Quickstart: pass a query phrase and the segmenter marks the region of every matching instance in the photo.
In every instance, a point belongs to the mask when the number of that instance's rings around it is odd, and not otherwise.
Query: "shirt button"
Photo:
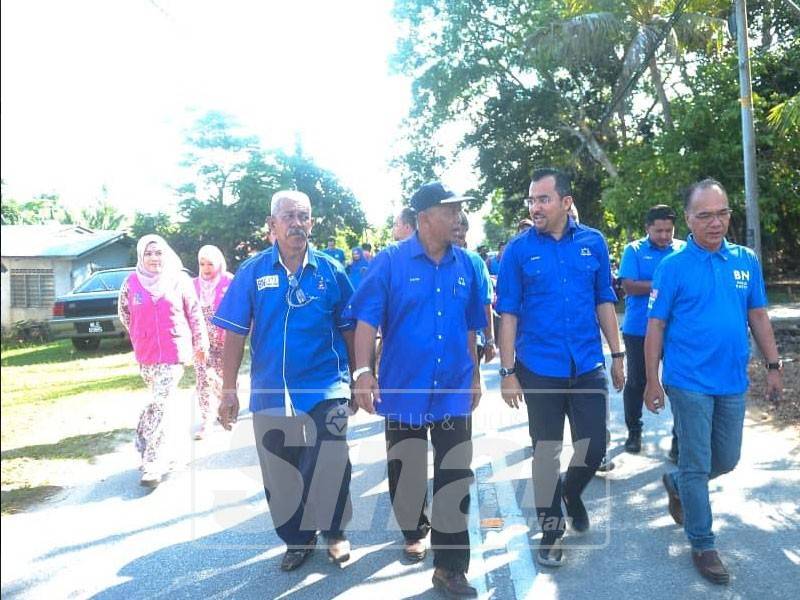
[[[437,311],[437,315],[440,316],[442,316],[442,311]]]
[[[441,340],[443,338],[442,334],[438,334],[437,337],[437,339]]]
[[[436,386],[438,385],[438,381],[436,380],[434,380],[433,385]]]
[[[565,279],[564,277],[562,280],[563,283],[566,283],[567,281],[566,277]]]
[[[437,358],[437,363],[441,363],[442,361],[442,359],[441,358]]]
[[[436,290],[437,293],[440,293],[441,291],[441,289],[437,287]]]

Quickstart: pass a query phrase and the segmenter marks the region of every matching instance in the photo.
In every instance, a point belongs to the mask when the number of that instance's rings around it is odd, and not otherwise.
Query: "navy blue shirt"
[[[532,228],[511,240],[504,251],[497,288],[497,311],[518,316],[516,347],[517,359],[534,373],[544,376],[564,378],[588,372],[604,364],[596,306],[601,303],[616,302],[606,241],[599,231],[576,223],[570,216],[563,236],[557,241],[551,235]]]
[[[465,416],[471,413],[471,385],[474,365],[467,344],[468,332],[486,327],[484,303],[478,276],[469,257],[463,249],[451,245],[438,265],[427,256],[417,234],[403,241],[389,246],[375,257],[367,274],[352,299],[348,315],[382,330],[383,348],[379,372],[381,401],[376,407],[379,414],[406,424],[417,425],[440,421],[449,416]]]
[[[664,336],[663,383],[687,390],[713,395],[743,394],[748,388],[747,368],[750,352],[748,325],[748,310],[767,306],[767,301],[761,269],[756,254],[748,248],[724,241],[719,250],[713,253],[698,246],[690,235],[685,248],[665,258],[656,270],[650,300],[649,316],[666,322]]]
[[[344,251],[338,248],[334,248],[330,249],[327,248],[321,251],[334,258],[341,263],[344,264],[345,260],[345,255]]]
[[[290,277],[281,261],[277,244],[242,263],[212,320],[215,325],[241,335],[251,334],[251,384],[250,411],[283,407],[290,403],[295,411],[309,412],[320,401],[337,398],[350,398],[348,352],[341,331],[354,328],[354,322],[344,317],[342,313],[354,290],[341,264],[322,252],[309,246],[304,267]]]
[[[684,247],[685,243],[683,240],[673,239],[672,244],[662,249],[651,242],[648,236],[630,243],[624,248],[619,271],[619,278],[640,281],[652,281],[656,268],[664,257]],[[625,314],[622,329],[623,333],[630,335],[645,336],[647,323],[647,310],[649,294],[632,295],[628,293],[625,297]]]

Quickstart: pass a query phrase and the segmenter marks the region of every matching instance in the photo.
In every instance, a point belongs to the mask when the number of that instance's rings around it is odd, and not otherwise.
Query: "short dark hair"
[[[371,244],[367,242],[368,243],[363,243],[361,246],[362,250],[368,251],[369,253],[372,249],[372,245]]]
[[[645,219],[646,225],[649,226],[653,224],[657,220],[669,220],[675,225],[676,217],[674,210],[670,206],[663,204],[659,204],[652,207],[647,211]]]
[[[728,195],[727,192],[722,184],[718,180],[708,177],[707,177],[690,185],[685,191],[684,196],[684,209],[688,211],[693,195],[698,191],[710,188],[711,187],[719,187],[727,199]]]
[[[548,167],[544,168],[536,169],[532,175],[531,183],[537,182],[546,177],[553,177],[555,181],[555,187],[560,197],[572,196],[571,177],[561,170],[554,168]]]
[[[506,245],[508,243],[505,241],[501,241],[497,244],[497,248],[498,250]]]
[[[399,217],[400,221],[409,226],[416,231],[417,228],[417,215],[415,211],[409,207],[405,207],[399,212]]]

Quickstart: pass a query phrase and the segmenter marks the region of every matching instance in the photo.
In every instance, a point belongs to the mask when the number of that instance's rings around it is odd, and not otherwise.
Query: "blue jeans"
[[[679,446],[678,471],[671,474],[672,478],[680,496],[684,514],[684,529],[694,552],[714,549],[713,519],[709,500],[708,481],[733,470],[738,462],[740,456],[745,410],[745,395],[710,395],[678,388],[667,385],[666,390],[672,407]]]

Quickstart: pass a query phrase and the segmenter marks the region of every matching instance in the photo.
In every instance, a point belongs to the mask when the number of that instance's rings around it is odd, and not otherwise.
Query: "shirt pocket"
[[[570,268],[573,276],[581,283],[593,283],[600,267],[600,263],[596,257],[592,255],[579,255],[573,258]]]
[[[533,296],[547,294],[553,286],[553,281],[554,275],[552,267],[549,262],[543,259],[533,261],[529,260],[523,267],[523,290],[525,296]]]

